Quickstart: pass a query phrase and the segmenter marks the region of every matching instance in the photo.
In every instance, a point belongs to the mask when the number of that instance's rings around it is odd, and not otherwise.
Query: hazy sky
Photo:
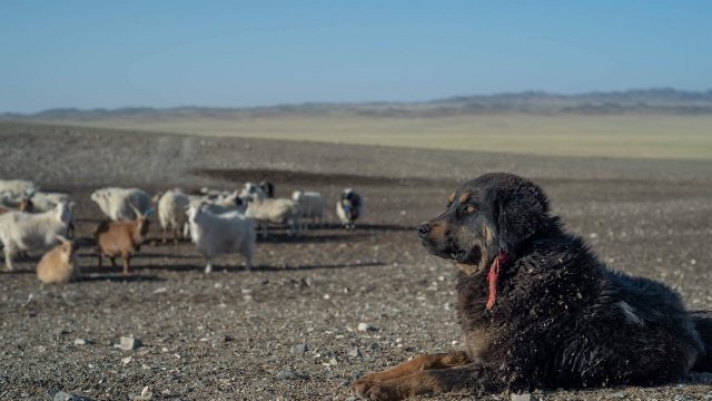
[[[656,87],[702,90],[712,88],[712,0],[630,1],[618,0],[562,1],[307,1],[107,1],[9,0],[0,2],[0,112],[29,112],[58,107],[109,108],[128,106],[168,107],[186,105],[237,107],[313,101],[424,100],[460,95],[536,90],[564,93]]]

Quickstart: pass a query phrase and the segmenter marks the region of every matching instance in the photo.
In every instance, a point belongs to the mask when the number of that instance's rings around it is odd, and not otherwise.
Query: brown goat
[[[95,233],[95,237],[97,245],[98,261],[99,269],[102,265],[102,255],[109,258],[113,267],[116,267],[115,258],[121,256],[123,263],[123,274],[128,274],[130,259],[133,253],[140,251],[140,247],[148,230],[149,224],[147,217],[150,211],[143,214],[131,204],[131,206],[137,217],[132,221],[110,221],[108,220],[101,222]]]
[[[76,251],[77,247],[70,241],[63,237],[58,236],[60,244],[45,254],[38,264],[36,269],[37,275],[40,281],[46,284],[56,283],[57,284],[64,284],[75,280],[81,275],[78,267]]]

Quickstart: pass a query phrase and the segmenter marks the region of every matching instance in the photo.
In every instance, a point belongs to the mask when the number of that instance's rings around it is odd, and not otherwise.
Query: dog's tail
[[[712,312],[700,311],[693,311],[691,313],[697,331],[703,343],[705,353],[699,357],[692,369],[693,371],[700,372],[712,372]]]

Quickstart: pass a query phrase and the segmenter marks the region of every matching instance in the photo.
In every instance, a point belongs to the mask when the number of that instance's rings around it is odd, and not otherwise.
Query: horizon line
[[[598,95],[621,95],[638,93],[643,94],[647,92],[659,94],[663,93],[693,95],[712,96],[712,88],[697,90],[682,89],[666,86],[659,87],[634,88],[619,90],[593,90],[570,93],[552,92],[544,90],[533,90],[509,91],[463,95],[455,95],[427,100],[375,100],[353,101],[315,101],[285,102],[247,106],[206,106],[188,104],[177,106],[129,106],[84,108],[71,106],[61,107],[54,107],[31,112],[0,111],[0,116],[20,116],[27,117],[52,112],[95,112],[99,111],[112,112],[128,110],[147,110],[166,111],[188,109],[221,110],[229,111],[252,110],[286,107],[321,106],[349,106],[390,104],[397,105],[405,105],[424,104],[480,98],[484,99],[511,96],[529,96],[533,95],[572,99],[579,97]]]

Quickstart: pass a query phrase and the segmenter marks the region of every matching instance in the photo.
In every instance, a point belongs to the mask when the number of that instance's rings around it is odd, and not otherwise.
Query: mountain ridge
[[[489,114],[505,114],[510,113],[552,115],[566,114],[603,115],[628,114],[661,114],[706,115],[712,114],[712,89],[701,91],[680,90],[671,88],[651,88],[620,91],[595,91],[576,94],[560,94],[541,91],[529,91],[481,95],[455,96],[426,101],[314,102],[247,107],[219,107],[185,106],[164,108],[146,107],[97,108],[93,109],[65,108],[56,108],[33,113],[0,113],[0,119],[39,121],[92,121],[112,119],[133,119],[156,120],[171,118],[225,118],[230,119],[291,116],[357,116],[383,118],[429,118]]]

